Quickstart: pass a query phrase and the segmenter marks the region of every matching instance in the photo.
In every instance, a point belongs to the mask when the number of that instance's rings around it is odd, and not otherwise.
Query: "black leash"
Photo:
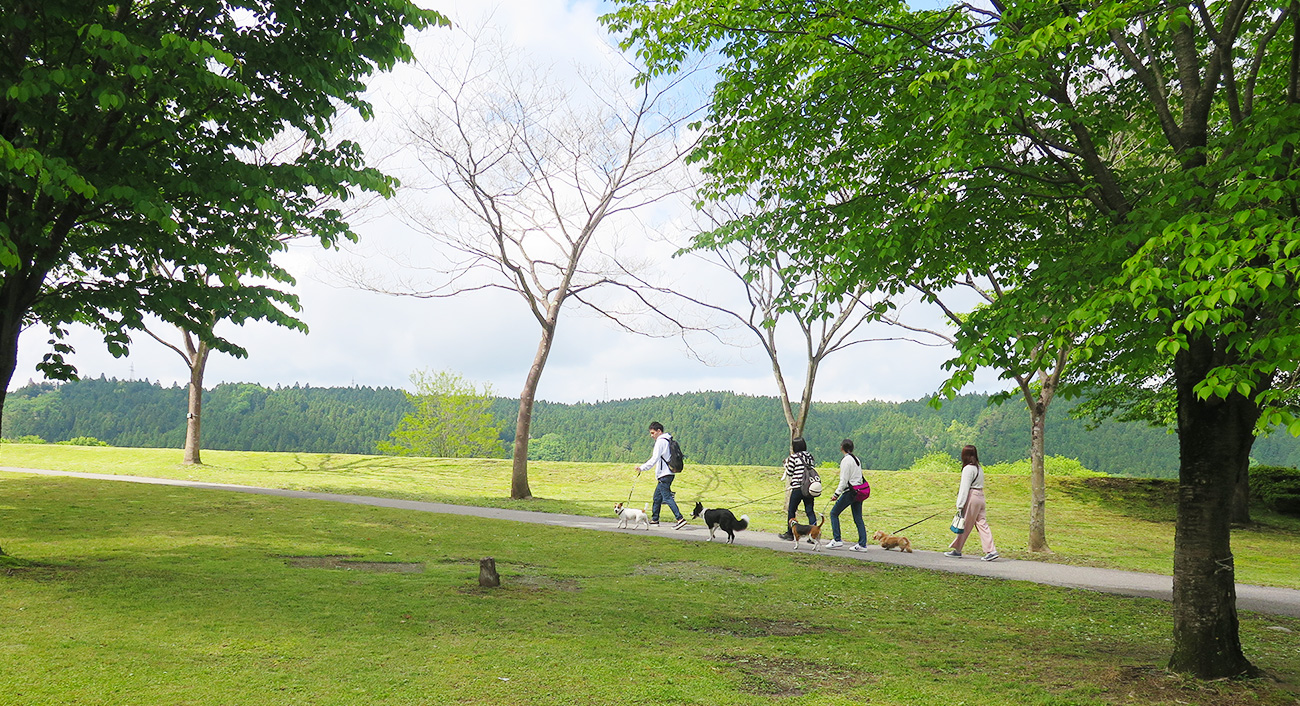
[[[945,512],[945,510],[941,510],[923,519],[908,525],[892,533],[896,535],[901,532]]]

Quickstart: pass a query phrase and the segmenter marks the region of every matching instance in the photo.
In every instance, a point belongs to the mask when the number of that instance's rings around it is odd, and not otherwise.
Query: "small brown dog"
[[[797,550],[801,541],[807,539],[814,544],[814,551],[818,550],[820,546],[820,538],[821,526],[825,519],[824,513],[818,519],[818,523],[811,525],[799,524],[795,518],[789,519],[789,524],[794,541],[794,549]]]
[[[890,535],[878,529],[873,535],[873,540],[879,542],[880,546],[886,550],[897,548],[908,553],[912,553],[910,541],[907,537]]]

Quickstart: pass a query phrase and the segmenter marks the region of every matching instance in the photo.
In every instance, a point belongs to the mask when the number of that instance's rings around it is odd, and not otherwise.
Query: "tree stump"
[[[495,560],[491,557],[480,559],[479,585],[482,587],[500,587],[500,577],[495,566]]]

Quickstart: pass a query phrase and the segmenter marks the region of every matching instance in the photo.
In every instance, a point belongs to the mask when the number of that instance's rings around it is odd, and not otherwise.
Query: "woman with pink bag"
[[[964,526],[951,545],[945,556],[957,558],[962,556],[962,548],[973,528],[978,531],[982,547],[985,553],[981,560],[992,561],[999,557],[986,516],[986,505],[984,493],[984,475],[975,446],[967,445],[961,450],[962,476],[956,506],[964,521]]]
[[[851,439],[843,439],[841,446],[843,456],[840,467],[840,477],[839,484],[831,499],[834,504],[830,514],[833,539],[827,546],[828,550],[842,547],[839,515],[846,508],[851,507],[853,517],[858,533],[858,543],[850,547],[850,551],[867,551],[867,537],[862,512],[862,503],[870,493],[870,487],[864,478],[859,459],[853,454],[854,444]]]

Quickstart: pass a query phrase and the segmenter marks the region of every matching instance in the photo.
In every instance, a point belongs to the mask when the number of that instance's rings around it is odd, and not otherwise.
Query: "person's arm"
[[[956,505],[958,510],[964,509],[969,496],[969,492],[976,473],[978,472],[978,468],[973,465],[968,465],[963,468],[961,476],[961,482],[957,498]]]
[[[668,451],[668,441],[662,433],[655,442],[651,458],[646,462],[637,468],[642,471],[656,468],[658,462],[661,458],[666,459]]]
[[[848,491],[852,483],[853,472],[856,465],[853,461],[852,455],[844,454],[840,466],[840,480],[832,499],[836,499],[840,495]]]

